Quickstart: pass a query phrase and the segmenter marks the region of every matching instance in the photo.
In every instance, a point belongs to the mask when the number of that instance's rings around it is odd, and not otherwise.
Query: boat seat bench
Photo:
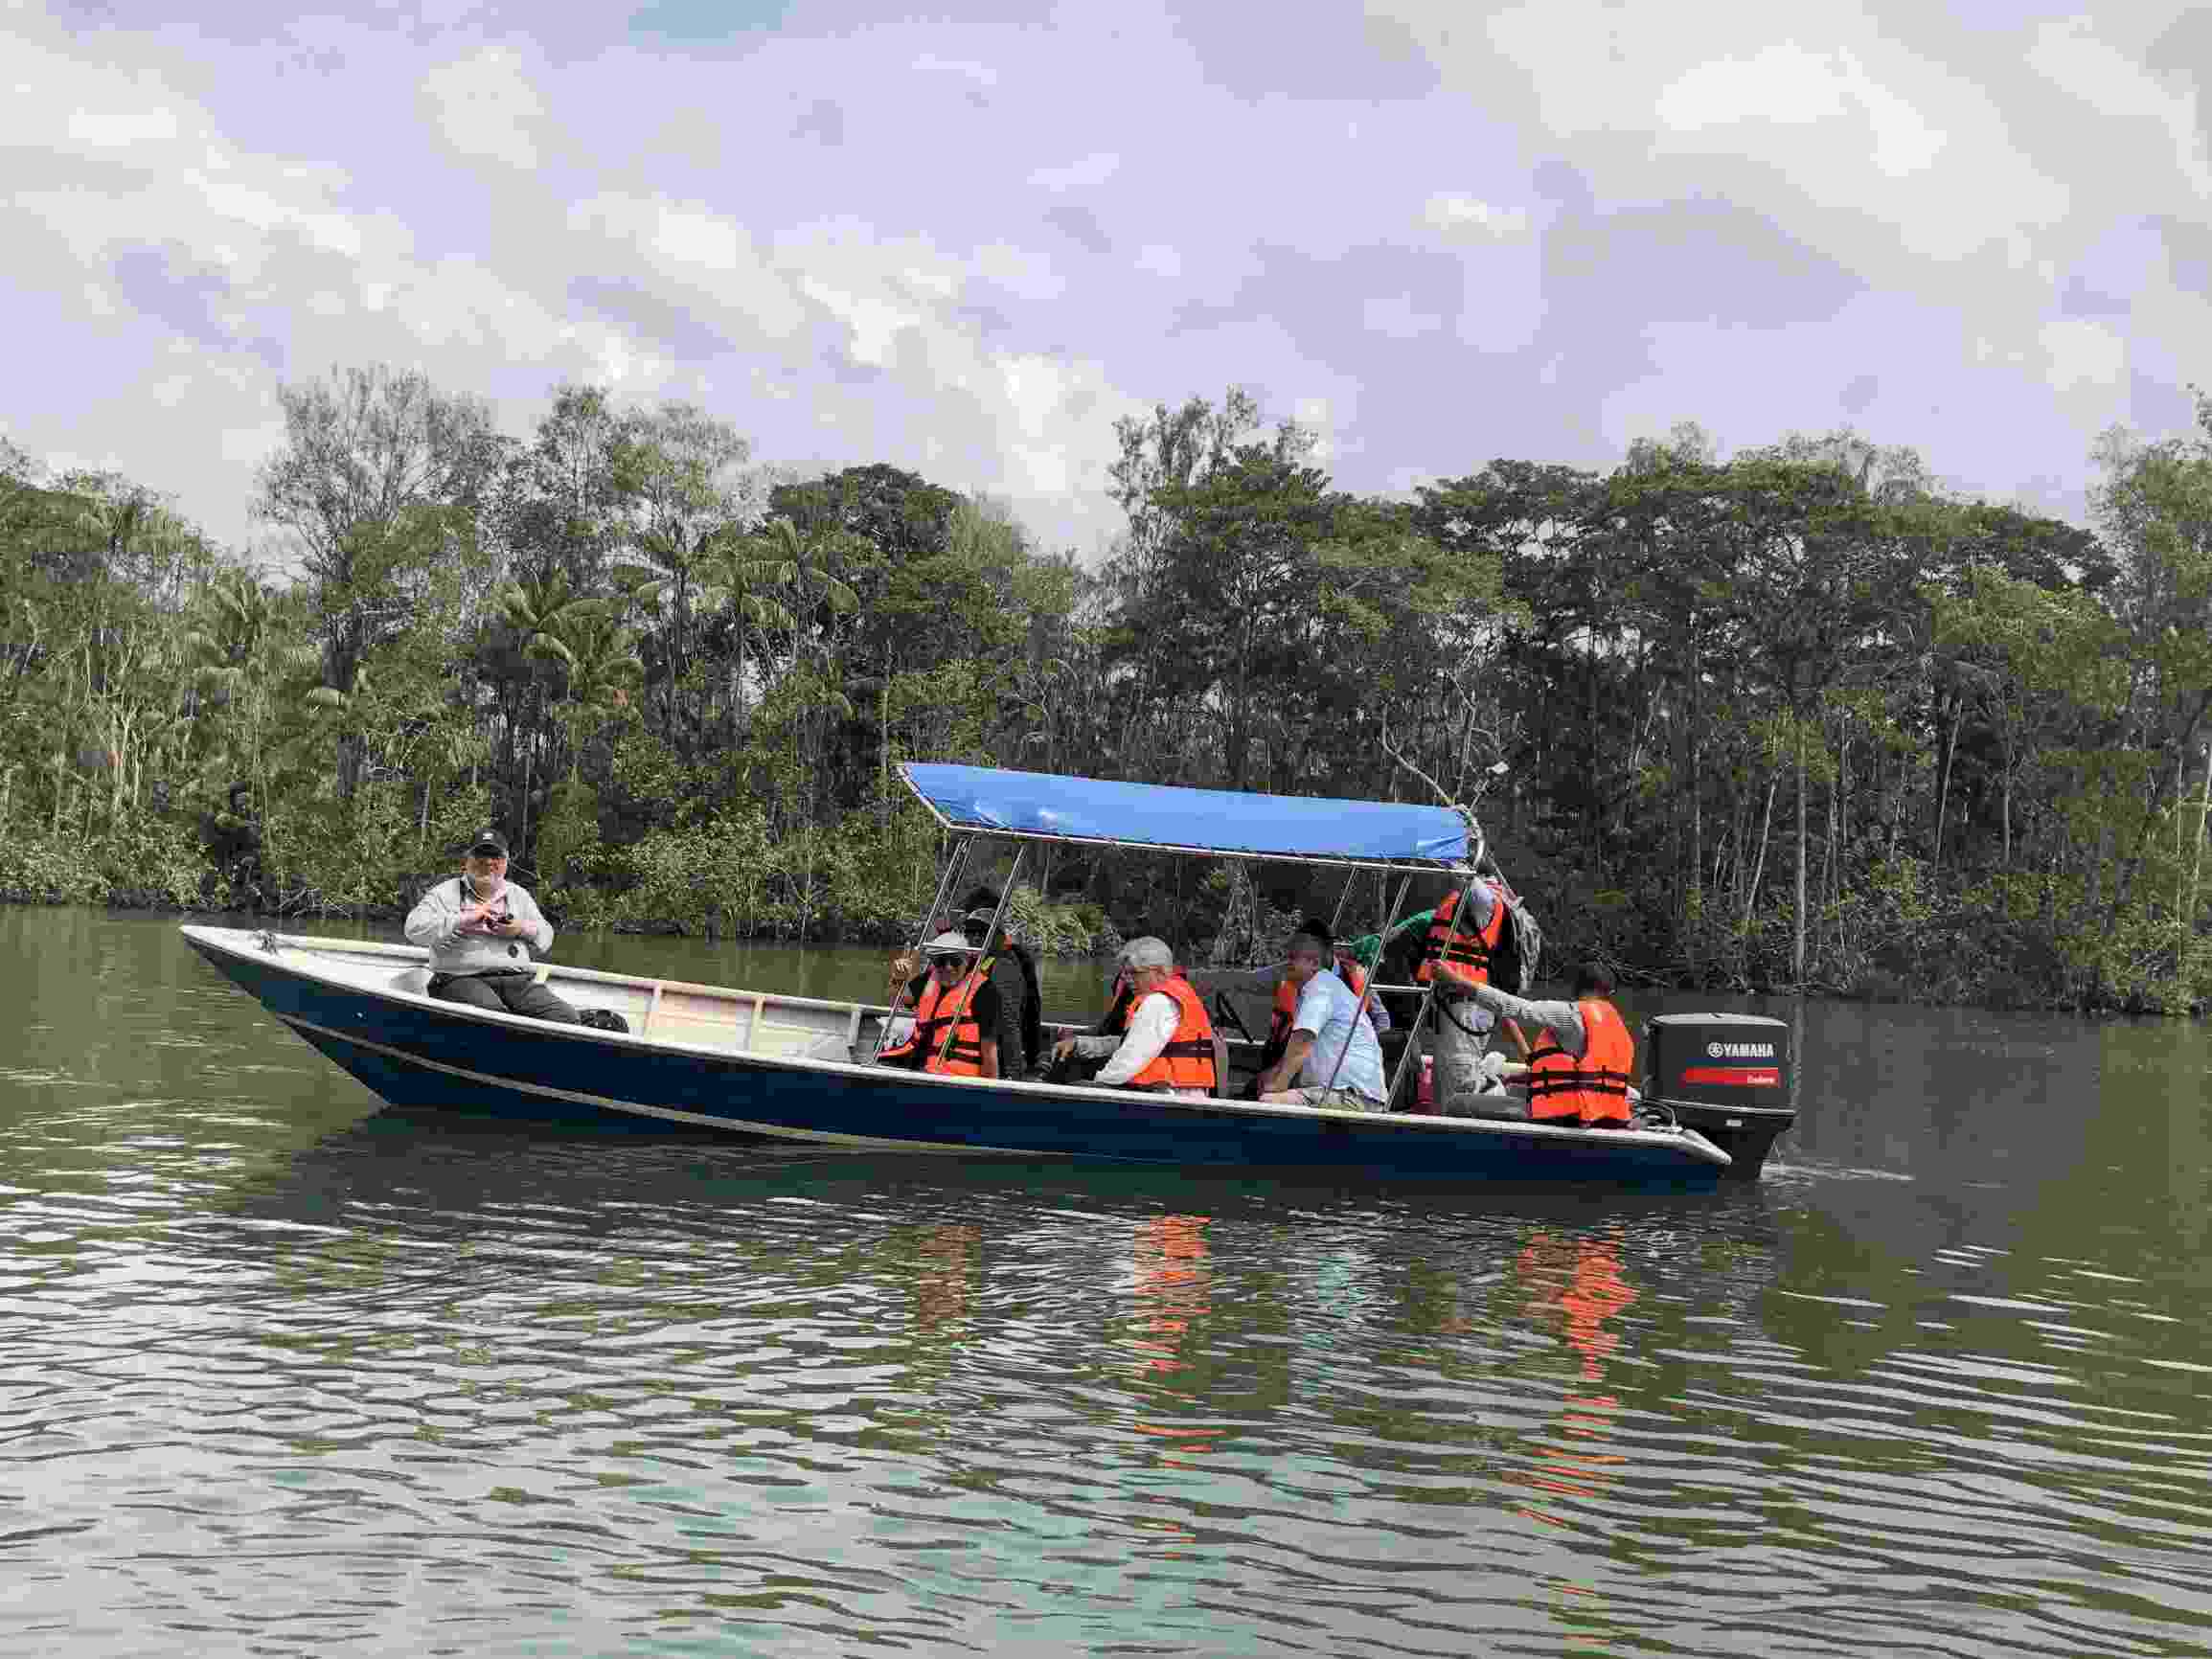
[[[647,986],[622,986],[613,997],[590,996],[585,987],[563,984],[555,989],[584,1007],[612,1006],[629,1018],[633,1034],[664,1041],[674,1041],[733,1053],[747,1053],[785,1057],[849,1059],[865,1011],[856,1004],[847,1011],[815,1010],[794,1011],[801,1018],[778,1018],[779,1009],[765,993],[716,994],[673,988],[657,980]],[[392,990],[418,995],[427,994],[430,971],[415,964],[390,976],[385,983]],[[542,965],[534,977],[542,985],[552,977],[551,965]],[[634,1010],[641,991],[646,1000],[642,1017]]]

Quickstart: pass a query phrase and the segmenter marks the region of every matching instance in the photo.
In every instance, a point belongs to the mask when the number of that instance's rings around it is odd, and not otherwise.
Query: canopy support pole
[[[1340,890],[1329,925],[1333,938],[1339,929],[1341,920],[1357,878],[1357,872],[1347,872],[1344,884]],[[1379,886],[1379,892],[1386,892],[1386,877]]]
[[[1412,1061],[1417,1048],[1428,1051],[1425,1034],[1429,1014],[1435,1000],[1439,970],[1432,965],[1429,980],[1424,988],[1422,999],[1412,1029],[1412,1035],[1402,1054],[1397,1074],[1392,1079],[1387,1099],[1395,1099],[1405,1071]],[[1471,865],[1460,889],[1447,935],[1446,949],[1457,936],[1460,920],[1468,912],[1476,876]]]
[[[1364,976],[1357,1008],[1324,1085],[1325,1089],[1333,1089],[1357,1031],[1359,1021],[1366,1018],[1369,1002],[1374,997],[1378,972],[1370,969]],[[1402,881],[1397,899],[1390,908],[1389,920],[1392,924],[1402,911],[1411,889],[1412,877],[1409,873]],[[1386,1085],[1383,1099],[1385,1109],[1391,1097],[1391,1089]],[[1322,968],[1323,972],[1334,972],[1333,962]],[[1380,968],[1379,952],[1377,969]]]
[[[956,875],[964,867],[974,837],[971,833],[956,837],[934,898],[920,925],[921,931],[909,953],[919,961],[924,946],[930,936],[929,930],[942,911]],[[892,988],[889,1011],[878,1034],[877,1055],[871,1057],[870,1064],[879,1061],[882,1045],[881,1032],[888,1030],[891,1017],[896,1016],[904,989],[903,985]]]
[[[972,973],[977,982],[987,981],[995,960],[993,948],[997,938],[999,923],[1009,904],[1013,888],[1026,855],[1027,847],[1026,843],[1017,845],[1015,858],[1000,891],[1000,896],[982,952]],[[941,1064],[960,1021],[958,1017],[947,1021],[931,1065]],[[970,990],[959,1013],[964,1016],[972,1004],[974,992]],[[1005,1056],[1000,1056],[1002,1078]]]

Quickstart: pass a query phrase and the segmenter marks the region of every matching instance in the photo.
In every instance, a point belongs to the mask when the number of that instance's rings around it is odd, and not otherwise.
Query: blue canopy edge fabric
[[[1263,794],[1112,781],[933,762],[904,762],[900,769],[910,788],[950,828],[1046,839],[1108,842],[1290,859],[1345,860],[1448,867],[1469,857],[1466,829],[1458,813],[1442,807]]]

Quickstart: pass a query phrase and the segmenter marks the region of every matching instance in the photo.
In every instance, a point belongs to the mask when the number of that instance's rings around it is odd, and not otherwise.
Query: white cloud
[[[1431,229],[1448,236],[1470,234],[1497,239],[1516,238],[1525,234],[1529,227],[1529,216],[1521,210],[1500,208],[1469,193],[1458,192],[1440,192],[1430,195],[1423,207],[1422,221]]]
[[[1481,27],[1469,28],[1465,7],[1450,0],[1378,0],[1419,36],[1459,95],[1530,124],[1618,195],[1721,193],[1767,212],[1811,242],[1895,270],[1897,254],[1961,261],[2012,230],[2055,224],[2069,209],[2069,192],[2021,147],[2019,125],[1979,83],[1954,73],[1938,54],[1913,49],[1904,9],[1868,6],[1819,11],[1777,10],[1739,0],[1691,0],[1666,7],[1618,7],[1602,0],[1540,0],[1485,8]],[[1869,222],[1890,225],[1897,239],[1888,251],[1865,234]]]
[[[988,63],[971,60],[948,59],[933,54],[924,54],[914,59],[912,67],[920,73],[943,75],[967,81],[979,88],[987,89],[996,86],[998,79],[997,72]]]
[[[1792,40],[1775,43],[1747,57],[1723,57],[1697,64],[1660,90],[1653,109],[1661,128],[1678,133],[1701,133],[1765,122],[1788,126],[1865,125],[1872,140],[1869,154],[1879,171],[1893,178],[1923,170],[1939,157],[1947,141],[1910,102],[1875,79],[1854,53],[1813,54]]]
[[[1095,188],[1112,177],[1120,168],[1121,158],[1119,153],[1101,151],[1092,153],[1066,165],[1037,170],[1030,174],[1029,181],[1033,186],[1054,193]]]
[[[2126,369],[2127,349],[2123,340],[2112,330],[2092,320],[2061,318],[2045,323],[2041,331],[2041,343],[2047,359],[2046,376],[2053,389],[2072,393],[2086,388],[2116,388]]]
[[[385,357],[491,397],[510,430],[526,431],[555,378],[602,375],[637,397],[711,394],[766,455],[832,466],[883,459],[1004,492],[1056,533],[1111,527],[1102,478],[1116,415],[1243,382],[1275,407],[1315,397],[1346,488],[1460,472],[1497,453],[1600,465],[1618,442],[1693,415],[1738,445],[1833,421],[1843,388],[1873,375],[1884,421],[1943,418],[1881,432],[2000,495],[2025,476],[2078,477],[2087,432],[2151,376],[2199,375],[2212,309],[2156,227],[2211,223],[2202,94],[2148,55],[2160,24],[2137,12],[1977,30],[1906,0],[1790,11],[1744,0],[1637,7],[1588,0],[1371,0],[1439,83],[1369,98],[1343,35],[1323,53],[1302,30],[1249,33],[1231,67],[1169,9],[1075,3],[1050,29],[887,14],[809,38],[803,15],[739,53],[634,52],[586,13],[545,13],[529,43],[482,38],[481,12],[448,11],[430,36],[376,20],[318,19],[268,43],[76,25],[29,7],[0,12],[0,226],[22,381],[43,389],[17,441],[119,457],[229,534],[240,530],[252,462],[273,443],[277,381]],[[1068,207],[1109,192],[1122,241],[1106,259],[1071,255]],[[792,136],[797,116],[827,97],[846,112],[845,147]]]
[[[995,239],[976,249],[972,259],[974,273],[1022,298],[1035,301],[1049,301],[1062,297],[1068,284],[1047,254]]]
[[[546,113],[513,53],[502,47],[488,47],[461,59],[441,65],[422,79],[422,91],[426,114],[449,145],[462,155],[492,161],[526,173],[537,168],[542,157],[539,135],[546,124]]]
[[[2041,24],[2024,60],[2040,74],[2094,111],[2100,122],[2146,129],[2145,162],[2162,170],[2165,163],[2212,209],[2212,109],[2205,106],[2212,80],[2197,87],[2170,87],[2155,78],[2147,64],[2132,58],[2095,33],[2097,20],[2087,14],[2047,20]]]
[[[809,276],[800,279],[801,291],[832,313],[848,330],[851,354],[857,361],[886,368],[890,364],[898,336],[922,323],[921,312],[887,302],[883,297],[835,285],[820,277]]]
[[[1138,269],[1167,281],[1176,281],[1182,276],[1184,267],[1180,252],[1174,246],[1163,243],[1147,243],[1139,249],[1133,261]]]

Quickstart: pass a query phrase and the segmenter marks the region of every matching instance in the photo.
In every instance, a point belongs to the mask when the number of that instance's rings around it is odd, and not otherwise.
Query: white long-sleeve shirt
[[[1131,1011],[1125,1035],[1080,1035],[1074,1038],[1075,1052],[1086,1057],[1111,1057],[1091,1082],[1096,1086],[1124,1086],[1155,1058],[1172,1039],[1180,1022],[1180,1011],[1174,999],[1163,991],[1154,991],[1142,998]],[[1165,1091],[1185,1099],[1207,1099],[1203,1091],[1179,1089]]]
[[[549,951],[555,933],[527,890],[515,883],[502,880],[491,901],[504,904],[522,929],[509,936],[460,930],[461,910],[479,901],[467,890],[467,877],[453,877],[435,883],[410,913],[404,924],[404,934],[411,943],[428,948],[433,972],[461,975],[530,967],[534,954]]]

